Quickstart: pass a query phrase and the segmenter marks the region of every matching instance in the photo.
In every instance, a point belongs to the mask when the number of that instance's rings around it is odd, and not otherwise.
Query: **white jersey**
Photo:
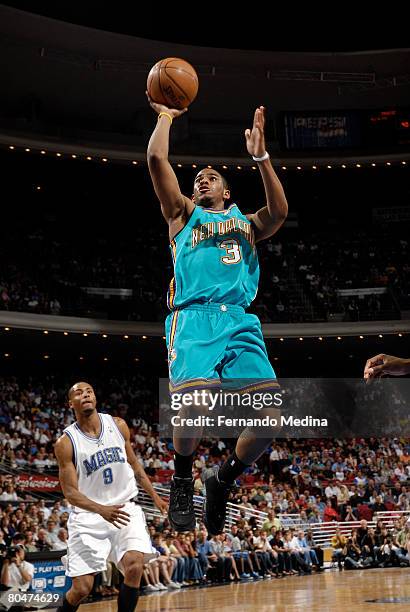
[[[76,468],[78,477],[78,490],[94,502],[106,505],[124,504],[134,498],[138,493],[134,472],[127,460],[124,438],[121,433],[112,416],[104,413],[98,413],[101,424],[101,431],[98,438],[90,436],[82,431],[76,422],[64,429],[64,433],[70,438],[73,448],[73,462]],[[74,512],[84,512],[82,508],[74,507]]]

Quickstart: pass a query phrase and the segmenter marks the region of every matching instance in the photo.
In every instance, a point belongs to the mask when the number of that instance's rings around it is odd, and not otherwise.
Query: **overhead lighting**
[[[342,168],[346,168],[346,165],[344,164],[341,165]]]
[[[25,148],[25,150],[26,152],[30,152],[30,148]]]
[[[4,330],[6,331],[10,331],[10,328],[9,327],[5,327]]]
[[[108,159],[106,158],[102,158],[102,162],[108,162]]]
[[[86,159],[88,160],[92,160],[92,157],[91,156],[87,156]]]
[[[178,163],[180,164],[177,164],[177,167],[182,168],[182,164]]]
[[[64,331],[66,332],[63,332],[65,336],[68,336],[68,332]]]
[[[144,335],[143,334],[142,339],[146,340],[144,339],[147,339],[147,336]]]
[[[197,165],[196,164],[192,164],[192,168],[197,168]]]
[[[45,359],[49,359],[49,355],[44,355],[43,358]]]
[[[373,162],[371,165],[372,167],[376,167],[376,163]]]
[[[108,337],[107,334],[103,334],[102,336],[103,338],[107,338]]]
[[[128,335],[124,335],[123,337],[124,339],[128,339],[130,337]]]
[[[238,165],[237,168],[239,170],[243,169],[242,168],[242,166]]]
[[[339,336],[338,335],[337,340],[341,341],[339,340],[342,340],[342,337]]]
[[[406,161],[402,161],[401,164],[403,165],[407,165],[407,162]]]
[[[132,163],[133,165],[137,165],[139,163],[135,160],[133,160]]]
[[[83,336],[86,337],[89,335],[87,333],[83,333]]]
[[[104,361],[108,361],[108,358],[106,357],[104,357]]]
[[[305,339],[303,337],[299,337],[299,341],[303,341]]]
[[[134,361],[138,362],[139,360],[140,359],[136,357],[135,359],[134,357]]]
[[[9,148],[10,150],[14,150],[16,148],[12,145],[10,145]]]
[[[57,157],[61,157],[62,154],[58,152],[56,154]]]
[[[331,165],[327,165],[327,168],[330,169],[333,167]]]
[[[398,333],[398,336],[401,337],[404,335],[402,333]]]
[[[381,334],[379,334],[379,338],[383,338],[383,335]]]
[[[284,340],[283,336],[282,338],[281,336],[280,341],[283,342]]]
[[[49,333],[48,330],[44,330],[43,333],[46,335]]]
[[[362,335],[359,336],[360,339],[364,339],[364,336]]]
[[[319,337],[318,340],[321,341],[323,340],[323,337]]]
[[[72,154],[71,156],[74,160],[75,158],[76,160],[77,156],[76,154]]]
[[[10,354],[9,353],[5,353],[4,356],[5,358],[6,356],[6,358],[10,356]]]
[[[297,166],[297,170],[301,170],[303,168],[301,166]]]
[[[167,338],[164,336],[162,336],[162,339],[165,340]]]
[[[256,166],[252,166],[252,170],[257,170],[257,167]]]
[[[288,168],[285,166],[280,167],[283,169],[281,170],[285,170]]]
[[[318,168],[316,167],[318,166],[314,165],[313,164],[312,169],[316,170]]]
[[[361,168],[361,164],[357,163],[356,166],[357,168]]]
[[[79,357],[80,360],[84,360],[84,357],[82,356]]]
[[[391,166],[391,162],[386,162],[386,164],[387,166]]]
[[[36,188],[37,190],[41,190],[41,186],[37,186]]]
[[[46,151],[45,150],[41,150],[40,152],[42,155],[46,154]]]
[[[207,166],[208,169],[212,169],[212,166],[210,165]]]
[[[225,165],[222,166],[223,169],[226,169],[229,168]]]

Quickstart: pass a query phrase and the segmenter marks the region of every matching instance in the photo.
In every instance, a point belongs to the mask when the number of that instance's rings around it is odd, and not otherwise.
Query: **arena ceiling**
[[[184,57],[196,67],[200,78],[199,96],[189,111],[189,122],[231,123],[236,134],[238,122],[249,121],[256,105],[265,104],[271,117],[278,111],[304,110],[380,108],[410,105],[410,49],[402,48],[405,41],[398,31],[385,26],[382,33],[373,23],[365,25],[347,14],[338,17],[336,8],[325,21],[312,12],[307,18],[300,9],[289,11],[285,18],[245,12],[239,14],[238,25],[230,18],[214,12],[208,5],[185,14],[191,22],[182,26],[181,8],[145,7],[138,17],[107,3],[102,6],[89,1],[79,8],[79,3],[4,2],[0,7],[0,127],[10,125],[45,132],[49,124],[60,129],[57,133],[50,130],[52,137],[64,138],[64,131],[86,126],[95,139],[95,133],[136,133],[152,126],[152,112],[145,99],[146,76],[151,66],[160,58],[170,56]]]

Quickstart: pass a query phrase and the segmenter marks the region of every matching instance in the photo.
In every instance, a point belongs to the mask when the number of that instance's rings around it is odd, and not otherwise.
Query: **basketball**
[[[170,108],[182,109],[191,104],[196,97],[198,90],[198,77],[196,71],[189,63],[182,59],[170,57],[159,61],[153,66],[148,75],[147,82],[147,90],[150,97],[156,103],[164,105]]]

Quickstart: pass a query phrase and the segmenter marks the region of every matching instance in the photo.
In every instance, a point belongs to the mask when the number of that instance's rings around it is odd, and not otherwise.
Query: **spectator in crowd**
[[[12,547],[7,551],[7,555],[3,562],[3,565],[1,573],[1,584],[10,588],[15,588],[22,591],[27,591],[29,588],[34,575],[34,566],[25,560],[25,552],[24,547],[20,546]]]

